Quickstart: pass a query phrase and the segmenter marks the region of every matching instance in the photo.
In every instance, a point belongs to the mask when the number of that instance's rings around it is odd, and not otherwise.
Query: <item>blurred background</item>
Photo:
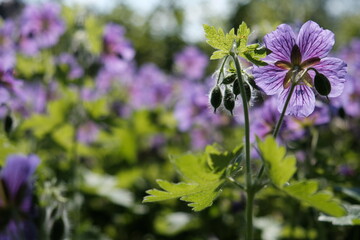
[[[243,239],[245,197],[238,188],[226,187],[212,207],[196,213],[179,200],[150,204],[141,203],[146,190],[157,187],[156,178],[177,182],[181,180],[168,157],[189,152],[200,153],[207,145],[216,143],[224,149],[232,150],[243,137],[241,105],[237,103],[232,117],[224,108],[214,114],[208,103],[208,94],[216,80],[214,74],[220,63],[208,60],[213,50],[206,44],[202,25],[207,24],[222,28],[226,31],[236,28],[245,21],[252,31],[250,42],[261,43],[264,35],[274,30],[280,23],[287,23],[298,30],[305,21],[312,20],[335,33],[336,42],[331,55],[343,58],[348,63],[351,80],[345,96],[330,102],[322,101],[317,111],[306,121],[289,118],[282,140],[297,157],[299,167],[307,177],[319,179],[324,187],[335,192],[338,197],[350,204],[359,204],[360,194],[360,153],[359,149],[360,97],[359,75],[360,45],[360,1],[354,0],[208,0],[177,0],[103,1],[89,0],[37,1],[4,1],[0,2],[1,29],[0,54],[2,74],[12,73],[11,87],[0,85],[6,99],[1,99],[0,113],[4,128],[1,134],[1,165],[5,164],[6,155],[15,153],[36,154],[42,161],[36,172],[34,194],[34,213],[30,212],[39,239],[105,239],[144,240],[167,239],[212,240]],[[256,239],[360,239],[360,228],[355,226],[337,226],[329,222],[317,222],[319,213],[267,188],[256,201]],[[258,135],[271,131],[274,123],[265,118],[264,112],[273,114],[271,106],[262,107],[266,97],[258,93],[253,102],[254,125]],[[251,66],[244,62],[244,66],[251,72]],[[18,81],[22,83],[21,88],[15,86]]]

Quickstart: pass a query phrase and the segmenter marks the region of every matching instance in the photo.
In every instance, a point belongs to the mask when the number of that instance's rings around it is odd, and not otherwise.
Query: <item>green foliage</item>
[[[230,51],[232,50],[236,35],[235,36],[234,29],[231,29],[229,33],[225,34],[223,30],[221,28],[217,29],[213,26],[209,26],[205,24],[204,25],[205,36],[207,39],[207,43],[211,46],[216,49],[218,49],[218,51],[214,52],[210,59],[214,60],[216,59],[220,59],[228,55],[229,55]]]
[[[234,33],[234,29],[231,29],[229,33],[225,34],[221,28],[217,29],[215,27],[206,25],[206,24],[203,25],[205,33],[205,36],[209,45],[218,50],[214,52],[210,58],[212,60],[221,59],[229,55],[231,51],[233,51],[234,46],[236,46],[236,50],[238,55],[257,65],[261,66],[268,65],[260,59],[266,57],[267,53],[265,48],[260,48],[260,44],[254,44],[248,45],[248,38],[251,32],[244,21],[237,30],[237,34]]]
[[[318,182],[311,180],[306,181],[295,182],[290,185],[285,187],[283,190],[291,196],[306,204],[315,208],[327,214],[338,217],[346,215],[346,210],[341,206],[339,202],[334,199],[332,193],[327,191],[318,191]]]
[[[100,23],[100,27],[99,25],[99,22],[97,18],[95,16],[91,16],[87,18],[86,19],[84,24],[85,26],[85,30],[86,30],[89,43],[90,51],[95,54],[99,54],[101,52],[102,48],[102,44],[101,37],[103,28]]]
[[[243,52],[247,47],[248,38],[251,32],[246,23],[244,22],[242,22],[237,31],[237,35],[238,49],[239,52]]]
[[[200,211],[207,207],[211,206],[213,202],[220,192],[226,179],[225,172],[226,168],[230,161],[238,155],[242,148],[240,146],[231,152],[222,152],[213,146],[208,146],[206,149],[204,154],[195,156],[190,154],[171,159],[186,182],[173,183],[163,180],[157,180],[157,182],[163,190],[152,189],[147,191],[149,195],[144,198],[144,202],[153,202],[166,200],[176,198],[191,203],[187,204],[195,211]]]
[[[68,111],[71,107],[75,100],[75,95],[69,93],[66,98],[50,102],[48,105],[48,114],[33,114],[30,118],[25,120],[21,126],[21,130],[26,130],[31,129],[36,137],[43,138],[47,134],[51,132],[54,128],[60,126],[65,121]]]
[[[333,217],[324,215],[320,215],[318,219],[320,221],[330,222],[334,225],[343,225],[341,226],[348,225],[360,225],[360,205],[353,205],[347,204],[343,206],[346,208],[347,214],[346,216],[340,217]]]
[[[296,160],[294,156],[286,156],[286,148],[278,145],[272,136],[268,136],[264,141],[257,140],[261,155],[267,167],[269,176],[273,184],[278,188],[287,193],[287,194],[303,203],[313,207],[321,211],[330,215],[339,217],[345,215],[346,213],[345,209],[334,199],[332,193],[327,191],[318,191],[318,182],[311,180],[306,180],[298,182],[294,182],[288,185],[285,184],[289,181],[296,171]]]
[[[247,45],[248,43],[248,38],[251,32],[249,28],[247,26],[245,22],[242,22],[238,29],[237,35],[238,47],[237,49],[240,56],[255,64],[259,66],[263,66],[268,65],[264,62],[260,60],[265,57],[266,57],[267,53],[266,52],[266,48],[260,48],[260,44],[255,44]]]
[[[17,153],[19,151],[9,140],[5,135],[1,134],[0,135],[0,164],[2,167],[4,163],[6,158],[9,154]]]
[[[282,147],[278,145],[273,137],[269,136],[263,141],[257,140],[260,152],[262,157],[267,165],[268,169],[269,176],[274,185],[282,189],[284,185],[289,181],[296,171],[296,160],[294,156],[286,156],[286,151],[285,147]]]

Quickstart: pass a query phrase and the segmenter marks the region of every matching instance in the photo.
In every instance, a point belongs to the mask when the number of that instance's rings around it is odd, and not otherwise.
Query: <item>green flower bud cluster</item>
[[[214,109],[214,113],[216,113],[216,109],[221,106],[221,103],[233,116],[233,110],[235,106],[235,102],[237,99],[237,97],[240,93],[240,83],[238,79],[236,74],[232,73],[230,73],[230,74],[223,78],[223,79],[220,84],[216,84],[210,93],[210,102],[212,106]],[[251,89],[250,85],[246,82],[245,81],[244,86],[246,93],[247,100],[250,101],[251,95]],[[225,86],[223,91],[220,86],[221,85]]]

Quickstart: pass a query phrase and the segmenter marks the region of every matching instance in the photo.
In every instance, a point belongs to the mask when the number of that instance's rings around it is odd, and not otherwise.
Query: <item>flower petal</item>
[[[297,85],[294,90],[293,95],[292,95],[288,106],[285,114],[288,115],[292,115],[298,117],[306,117],[310,115],[314,110],[315,106],[315,97],[314,93],[311,88],[305,85]],[[278,109],[280,113],[282,112],[287,98],[291,88],[286,88],[288,89],[285,89],[279,94],[278,99]]]
[[[0,177],[4,180],[7,185],[11,199],[14,200],[18,192],[23,184],[30,184],[30,179],[32,175],[35,171],[39,163],[39,158],[34,155],[27,156],[21,155],[11,155],[7,157],[6,163],[3,169],[2,169]]]
[[[336,97],[340,95],[343,91],[344,87],[346,72],[346,68],[347,64],[339,58],[338,58],[329,57],[322,59],[319,64],[315,65],[314,67],[319,73],[323,74],[327,77],[330,82],[331,86],[331,91],[328,97]],[[314,75],[313,71],[308,72],[311,75],[312,79]]]
[[[255,79],[256,85],[262,89],[267,95],[273,95],[279,92],[282,88],[285,77],[285,76],[288,71],[278,67],[272,65],[268,65],[266,66],[260,67],[254,66],[253,71],[253,75]]]
[[[302,60],[304,61],[315,57],[319,58],[323,58],[327,56],[333,46],[335,42],[334,38],[334,34],[330,31],[322,28],[316,23],[312,21],[308,21],[302,25],[297,38],[297,43],[299,47],[302,54]]]
[[[295,34],[290,26],[286,24],[282,24],[278,26],[276,30],[268,34],[264,37],[264,42],[267,48],[273,52],[267,56],[266,60],[272,60],[277,61],[281,60],[284,61],[291,62],[291,57],[290,59],[292,49],[295,44]]]

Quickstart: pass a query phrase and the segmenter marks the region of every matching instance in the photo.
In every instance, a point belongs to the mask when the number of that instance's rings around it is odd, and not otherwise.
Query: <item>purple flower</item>
[[[179,87],[179,91],[177,92],[175,108],[174,109],[174,116],[178,123],[178,127],[180,131],[187,131],[194,127],[198,126],[202,126],[206,125],[210,123],[214,125],[220,125],[224,121],[224,116],[217,114],[213,114],[213,111],[209,108],[208,89],[204,84],[200,84],[184,79]]]
[[[347,177],[351,177],[356,175],[356,170],[354,168],[347,164],[341,164],[340,167],[339,165],[337,170],[339,174],[340,172],[340,175]]]
[[[264,38],[265,46],[272,52],[264,59],[269,65],[262,67],[254,66],[253,73],[257,85],[268,95],[278,95],[278,110],[282,112],[292,84],[295,84],[295,88],[286,111],[286,115],[293,115],[299,117],[307,117],[314,111],[315,105],[315,94],[313,90],[315,73],[322,74],[329,80],[331,87],[328,97],[337,97],[342,93],[344,86],[346,70],[346,64],[340,59],[327,56],[334,44],[334,35],[331,31],[322,29],[318,24],[312,21],[307,21],[301,28],[297,36],[289,25],[282,24],[274,31],[268,34]]]
[[[11,108],[22,115],[24,117],[29,117],[33,113],[44,113],[46,109],[46,105],[49,100],[51,100],[52,95],[53,95],[52,91],[54,91],[54,82],[46,87],[40,82],[25,82],[19,90],[17,96],[11,100]]]
[[[81,67],[74,56],[68,53],[63,53],[55,59],[56,64],[61,68],[64,68],[61,70],[65,70],[67,74],[67,78],[71,80],[78,79],[76,78],[80,78],[83,76],[84,72],[83,68]]]
[[[9,101],[13,95],[18,95],[21,87],[22,83],[21,81],[14,78],[12,70],[6,70],[0,66],[0,104],[9,104]]]
[[[99,131],[99,127],[93,122],[90,121],[80,126],[77,133],[77,140],[82,143],[85,144],[89,144],[93,143],[96,139],[98,135]]]
[[[15,54],[14,33],[14,27],[15,27],[13,22],[8,20],[9,21],[4,22],[4,23],[0,29],[0,63],[3,69],[7,70],[13,68],[15,64]]]
[[[125,30],[123,27],[113,23],[110,23],[105,26],[103,36],[103,53],[101,58],[105,66],[108,70],[119,72],[127,69],[128,63],[133,59],[135,55],[135,51],[132,46],[132,45],[125,37]]]
[[[0,178],[1,182],[0,189],[0,208],[3,213],[6,212],[7,214],[2,214],[2,216],[8,216],[8,219],[1,219],[1,224],[5,224],[5,230],[0,235],[0,239],[17,239],[27,235],[27,239],[36,239],[28,234],[34,231],[31,221],[30,221],[33,208],[32,199],[32,177],[40,161],[38,157],[34,155],[25,156],[23,155],[10,155],[7,159],[5,165],[0,173]],[[14,238],[8,237],[13,236]]]
[[[168,76],[161,71],[156,65],[152,64],[147,64],[142,66],[136,76],[134,81],[130,87],[130,98],[131,96],[130,104],[136,109],[141,109],[145,108],[150,109],[154,109],[160,105],[167,104],[170,99],[172,91],[172,86],[168,80]]]
[[[347,83],[345,86],[343,94],[336,99],[335,105],[342,106],[347,114],[353,117],[360,117],[360,77],[359,79],[360,73],[360,39],[354,39],[350,44],[350,45],[341,50],[338,56],[345,60],[348,64],[348,68]]]
[[[251,132],[252,134],[251,139],[253,143],[255,140],[255,136],[257,136],[262,139],[265,139],[266,136],[272,134],[280,115],[278,111],[277,110],[277,105],[276,101],[272,96],[271,98],[265,101],[263,105],[257,108],[254,108],[252,112],[251,113],[252,117],[251,126],[252,131]],[[286,128],[286,119],[283,125],[282,124],[282,129]],[[283,133],[283,131],[280,132]]]
[[[30,5],[25,8],[21,18],[21,25],[19,46],[21,51],[26,54],[31,55],[36,54],[39,49],[44,48],[50,47],[56,44],[61,36],[65,30],[65,25],[63,21],[60,16],[60,8],[57,4],[53,3],[46,3],[40,6]]]
[[[188,46],[190,47],[187,47],[181,52],[175,55],[175,66],[176,70],[182,74],[187,78],[191,79],[192,80],[197,80],[203,77],[204,71],[208,63],[208,57],[204,54],[197,48],[192,46]]]

